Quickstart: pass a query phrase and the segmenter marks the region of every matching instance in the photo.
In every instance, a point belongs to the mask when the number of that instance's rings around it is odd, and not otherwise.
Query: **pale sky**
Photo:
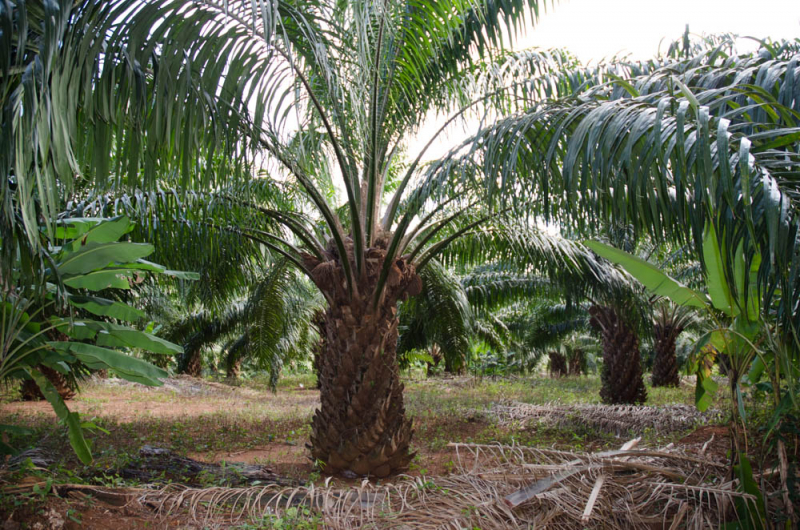
[[[594,62],[620,54],[627,54],[636,59],[645,59],[656,55],[663,38],[662,48],[682,36],[687,23],[692,34],[730,33],[761,38],[770,37],[774,40],[800,38],[800,0],[562,0],[554,6],[549,5],[536,27],[527,29],[526,34],[518,38],[513,47],[517,50],[532,47],[568,49],[584,63]],[[453,126],[447,137],[439,140],[426,152],[424,159],[431,160],[443,156],[449,147],[467,135],[463,125]],[[441,118],[429,120],[410,145],[409,154],[414,157],[445,120]],[[741,40],[738,45],[741,50],[757,47],[757,43]]]
[[[800,36],[800,0],[562,0],[542,15],[536,28],[529,29],[526,36],[518,41],[514,48],[534,47],[566,47],[585,62],[592,61],[611,56],[618,52],[630,52],[634,58],[647,58],[656,54],[661,38],[668,42],[681,36],[687,23],[691,32],[699,34],[730,32],[745,36],[793,39]]]

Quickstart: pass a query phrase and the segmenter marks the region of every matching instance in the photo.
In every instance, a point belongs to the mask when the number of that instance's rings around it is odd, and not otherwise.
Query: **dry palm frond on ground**
[[[517,402],[505,401],[497,404],[487,411],[486,415],[504,425],[514,422],[525,424],[543,423],[549,426],[564,428],[587,427],[621,436],[631,433],[640,434],[649,429],[662,433],[667,433],[685,430],[700,424],[708,423],[718,419],[719,412],[711,410],[701,413],[695,407],[681,404],[657,406],[580,404],[572,405],[551,404],[537,405]]]
[[[496,445],[452,444],[456,453],[456,472],[449,476],[411,479],[406,482],[377,486],[364,481],[360,487],[338,488],[330,486],[295,488],[268,487],[192,489],[173,487],[157,492],[141,492],[137,500],[165,514],[187,511],[205,525],[217,523],[224,517],[228,523],[262,519],[265,515],[282,513],[289,507],[304,507],[321,518],[325,528],[338,529],[372,528],[381,529],[471,528],[478,525],[483,530],[532,527],[561,528],[649,528],[655,525],[666,528],[717,528],[721,522],[735,518],[734,499],[749,500],[749,496],[738,492],[736,483],[728,480],[725,465],[673,450],[636,450],[634,439],[619,450],[592,454]]]

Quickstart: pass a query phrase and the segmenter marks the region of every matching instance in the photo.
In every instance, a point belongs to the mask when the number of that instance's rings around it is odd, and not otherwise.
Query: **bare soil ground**
[[[59,484],[86,484],[119,488],[161,487],[169,481],[182,482],[173,472],[161,482],[142,484],[126,475],[125,470],[141,464],[140,449],[146,445],[167,449],[181,457],[222,466],[249,464],[302,484],[326,480],[314,466],[305,445],[309,440],[311,418],[320,399],[309,377],[286,378],[277,392],[272,392],[255,380],[236,386],[182,376],[169,379],[163,387],[151,388],[114,379],[93,381],[68,406],[109,433],[97,430],[89,435],[96,461],[89,467],[78,462],[70,450],[63,427],[58,425],[47,402],[16,402],[12,393],[0,400],[0,423],[33,427],[34,436],[10,440],[20,447],[36,447],[43,460],[0,475],[0,486],[34,480],[49,485],[50,490],[5,496],[0,503],[0,529],[31,528],[201,528],[184,516],[159,517],[146,507],[121,507],[74,491],[62,497],[53,495]],[[501,401],[561,405],[598,403],[599,382],[597,377],[555,379],[529,378],[485,380],[466,377],[406,382],[407,411],[415,418],[414,450],[418,453],[407,473],[410,477],[445,476],[454,471],[455,451],[448,442],[516,444],[529,447],[589,451],[617,448],[629,434],[613,433],[591,428],[567,430],[554,425],[499,422],[486,412]],[[693,453],[704,449],[704,455],[723,459],[729,446],[725,427],[701,425],[677,432],[644,432],[641,445],[656,448],[680,443]],[[649,406],[693,403],[691,384],[677,389],[649,389]],[[212,475],[194,479],[193,487],[225,487],[226,481]],[[363,477],[334,477],[335,484],[359,484]],[[408,480],[396,477],[379,483]],[[220,520],[217,527],[230,527]]]

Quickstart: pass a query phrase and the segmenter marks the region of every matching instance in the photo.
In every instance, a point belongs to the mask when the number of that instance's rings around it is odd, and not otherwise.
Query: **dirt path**
[[[273,393],[201,380],[187,376],[176,376],[166,380],[162,387],[150,387],[117,379],[94,381],[84,386],[81,393],[67,403],[71,410],[99,417],[112,418],[119,422],[129,422],[145,418],[156,418],[173,419],[181,417],[195,417],[211,413],[252,411],[277,417],[288,413],[311,412],[319,403],[318,391],[310,389],[294,389]],[[52,407],[45,401],[28,402],[22,401],[8,401],[0,405],[0,411],[4,414],[18,414],[26,416],[42,415],[54,418]]]

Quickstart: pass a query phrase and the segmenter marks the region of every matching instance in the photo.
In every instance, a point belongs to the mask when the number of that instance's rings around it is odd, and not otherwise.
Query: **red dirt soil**
[[[688,452],[699,453],[703,452],[703,448],[707,442],[708,444],[703,455],[713,460],[727,460],[731,445],[730,433],[728,426],[722,425],[709,425],[699,427],[693,432],[680,440],[677,445],[684,446]]]
[[[277,395],[185,378],[170,380],[172,388],[153,390],[127,386],[124,391],[99,387],[85,393],[86,399],[70,400],[69,407],[74,410],[113,418],[121,423],[132,422],[146,418],[186,418],[252,407],[269,407],[268,415],[289,413],[301,416],[312,411],[319,403],[318,391],[311,389],[286,390]],[[66,499],[55,497],[48,498],[41,513],[24,513],[24,506],[0,519],[0,530],[23,528],[17,523],[24,521],[28,528],[39,522],[42,528],[152,529],[173,528],[198,529],[204,527],[184,517],[161,518],[146,507],[121,507],[107,504],[98,499],[90,499],[77,492],[71,492]],[[432,415],[415,423],[418,456],[406,474],[412,476],[441,476],[454,472],[455,448],[441,446],[448,441],[465,441],[477,439],[492,425],[480,416],[455,420]],[[280,476],[306,481],[314,471],[304,436],[298,436],[293,443],[278,441],[244,450],[188,453],[188,457],[205,462],[238,462],[263,466]],[[730,438],[727,426],[711,425],[701,427],[674,444],[696,454],[703,452],[705,457],[724,461],[730,448]],[[48,402],[13,402],[2,404],[2,412],[34,416],[39,415],[54,416]],[[342,486],[361,483],[362,478],[334,477],[334,483]],[[81,525],[69,519],[67,510],[72,514],[80,514]],[[379,481],[383,484],[407,479],[401,476]],[[58,526],[59,516],[64,524]]]

